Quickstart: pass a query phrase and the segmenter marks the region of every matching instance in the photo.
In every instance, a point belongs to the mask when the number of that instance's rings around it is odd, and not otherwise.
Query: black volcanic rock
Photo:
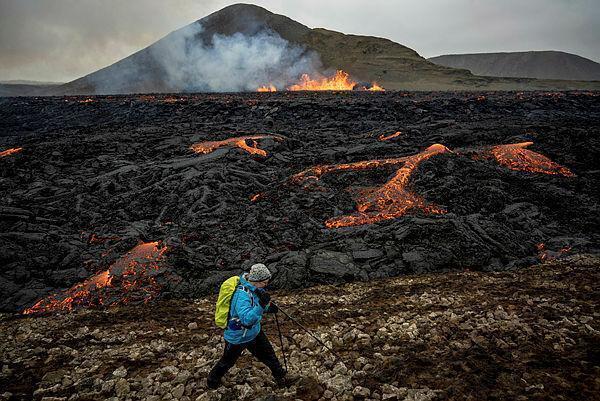
[[[600,64],[589,59],[573,54],[557,51],[528,51],[526,52],[513,52],[445,55],[429,58],[428,60],[439,65],[454,68],[466,69],[475,75],[501,77],[518,77],[544,79],[600,81]]]
[[[0,160],[0,309],[13,310],[31,306],[38,298],[81,282],[83,277],[101,271],[142,241],[162,241],[169,249],[163,268],[180,276],[183,281],[165,286],[168,296],[186,297],[213,292],[222,280],[261,260],[275,272],[274,286],[284,288],[456,269],[511,269],[565,253],[598,252],[600,217],[598,159],[600,155],[598,93],[426,93],[281,93],[269,94],[70,97],[0,99],[0,151],[21,146],[23,150]],[[424,161],[410,177],[410,187],[427,201],[444,208],[447,214],[431,215],[418,210],[401,217],[361,226],[329,229],[324,224],[329,218],[356,213],[356,196],[362,190],[381,186],[396,173],[397,167],[334,173],[297,185],[289,177],[317,164],[333,164],[412,156],[436,142],[454,150]],[[511,170],[491,160],[474,158],[481,147],[533,140],[530,148],[571,169],[577,176],[568,177]],[[255,134],[279,135],[283,140],[257,139],[257,146],[267,152],[266,157],[251,154],[237,146],[222,147],[209,154],[194,154],[189,146],[201,141],[215,141]],[[378,137],[399,131],[403,134],[388,142]]]

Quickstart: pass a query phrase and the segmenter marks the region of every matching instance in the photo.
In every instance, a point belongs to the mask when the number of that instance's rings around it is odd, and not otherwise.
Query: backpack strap
[[[236,289],[240,289],[247,293],[249,295],[251,303],[251,306],[254,307],[255,305],[254,297],[252,291],[243,285],[241,284],[240,283]]]
[[[228,324],[231,317],[231,309],[233,305],[233,297],[238,289],[243,291],[247,293],[249,295],[251,303],[252,308],[255,304],[254,297],[252,291],[240,283],[233,292],[230,304],[227,320]],[[242,325],[245,329],[249,329],[255,325],[247,326],[242,324]]]

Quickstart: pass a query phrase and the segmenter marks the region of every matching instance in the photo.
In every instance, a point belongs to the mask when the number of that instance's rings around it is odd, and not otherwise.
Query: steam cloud
[[[256,91],[261,85],[272,84],[280,90],[297,81],[302,73],[317,74],[321,65],[317,54],[287,41],[274,32],[265,30],[251,36],[240,33],[229,36],[214,34],[208,44],[202,38],[203,29],[201,23],[195,23],[171,33],[147,49],[148,56],[126,59],[94,75],[94,82],[97,93],[116,93],[131,92],[132,84],[140,91],[156,91],[158,81],[162,82],[158,86],[162,91],[175,92],[225,92]],[[149,61],[150,67],[139,60]]]

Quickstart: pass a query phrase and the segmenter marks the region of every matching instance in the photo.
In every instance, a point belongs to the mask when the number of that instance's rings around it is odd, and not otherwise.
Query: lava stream
[[[30,308],[23,310],[24,314],[58,311],[69,311],[78,306],[92,306],[124,304],[139,298],[146,302],[158,295],[160,288],[153,276],[153,271],[158,271],[160,267],[159,263],[167,247],[158,248],[158,242],[140,243],[104,271],[60,293],[43,298]]]
[[[576,175],[567,168],[550,160],[550,159],[543,155],[525,148],[533,144],[533,142],[525,142],[521,143],[494,146],[489,151],[492,157],[500,164],[512,170],[554,175],[562,175],[568,177],[573,177]]]
[[[408,157],[400,157],[402,158],[378,159],[347,163],[327,165],[320,165],[314,166],[294,175],[290,179],[290,181],[297,184],[313,179],[318,179],[322,176],[329,173],[339,171],[354,171],[367,170],[404,163]]]
[[[0,153],[0,157],[4,157],[18,153],[22,151],[24,149],[21,147],[17,148],[10,148],[4,151],[1,151]]]
[[[397,137],[401,135],[403,133],[399,131],[392,134],[390,134],[386,136],[385,134],[382,134],[377,138],[381,141],[386,141]]]
[[[256,141],[260,139],[271,138],[277,141],[283,141],[282,137],[274,135],[249,135],[251,136],[246,136],[231,138],[220,141],[207,141],[194,144],[189,148],[196,153],[203,154],[211,153],[217,149],[224,146],[235,146],[246,151],[246,152],[264,157],[266,157],[268,153],[264,150],[259,148]]]
[[[404,164],[388,182],[381,187],[362,191],[356,201],[358,213],[332,218],[325,222],[326,227],[332,228],[371,224],[379,221],[401,217],[411,210],[416,208],[427,214],[444,214],[445,210],[434,205],[429,204],[420,196],[407,189],[409,178],[421,162],[441,153],[449,152],[448,148],[439,144],[433,144],[424,151],[412,156],[405,158]]]
[[[396,173],[394,177],[381,187],[364,190],[360,191],[359,195],[356,200],[358,213],[333,218],[326,221],[325,224],[328,228],[332,228],[361,225],[399,217],[416,208],[430,214],[437,214],[446,213],[443,209],[427,203],[423,198],[407,189],[409,179],[411,175],[421,162],[441,153],[449,152],[448,148],[438,143],[415,155],[398,158],[371,160],[333,165],[320,165],[309,168],[291,177],[291,182],[298,184],[311,179],[318,179],[325,174],[338,171],[353,171],[366,170],[401,164],[403,165]]]

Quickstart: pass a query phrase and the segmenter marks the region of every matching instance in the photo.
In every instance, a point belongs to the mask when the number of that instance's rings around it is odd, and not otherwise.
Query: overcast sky
[[[540,50],[562,50],[600,61],[600,0],[334,0],[257,0],[253,3],[312,27],[321,27],[348,33],[385,37],[414,49],[424,57],[456,53]],[[0,0],[0,81],[20,79],[47,81],[69,81],[111,64],[152,43],[168,33],[235,2],[216,0]]]

